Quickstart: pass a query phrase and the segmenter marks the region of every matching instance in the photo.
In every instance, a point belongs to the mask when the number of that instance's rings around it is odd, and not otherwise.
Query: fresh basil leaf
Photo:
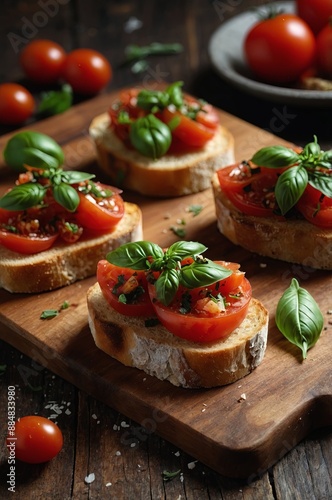
[[[41,97],[42,99],[38,108],[39,112],[45,115],[50,116],[62,113],[68,109],[72,106],[73,98],[73,94],[71,86],[65,83],[60,91],[54,91],[44,92]]]
[[[53,319],[55,317],[59,315],[59,311],[57,310],[52,309],[50,310],[45,310],[41,313],[40,318],[40,319],[45,320]]]
[[[139,118],[131,124],[129,134],[130,140],[135,149],[143,155],[151,158],[156,159],[166,154],[171,144],[172,138],[171,132],[167,125],[157,118],[152,114],[147,115],[147,116]]]
[[[73,212],[76,210],[79,204],[80,200],[79,196],[77,192],[73,187],[68,184],[62,182],[53,186],[53,195],[55,200],[68,211]]]
[[[3,196],[0,200],[0,207],[7,210],[24,210],[32,207],[39,204],[42,200],[47,190],[41,184],[37,183],[26,183],[15,186]]]
[[[25,148],[23,152],[22,151],[24,165],[35,167],[43,170],[51,168],[58,168],[58,159],[40,150],[30,147],[32,148]]]
[[[301,165],[286,170],[279,177],[275,187],[275,194],[277,202],[282,214],[285,215],[297,202],[302,195],[308,183],[308,171]]]
[[[70,184],[74,184],[88,180],[89,180],[95,177],[95,175],[89,173],[77,171],[66,171],[62,173],[62,180],[67,183]]]
[[[62,149],[58,143],[50,137],[41,133],[33,131],[26,131],[15,134],[7,143],[4,152],[4,158],[8,166],[18,171],[25,171],[24,165],[28,164],[39,168],[58,167],[64,162],[64,154]],[[37,164],[33,165],[36,160]]]
[[[168,55],[177,54],[183,51],[183,47],[180,43],[164,43],[154,42],[149,45],[145,46],[139,46],[134,44],[127,46],[125,50],[126,60],[128,62],[139,59],[144,59],[147,57],[154,55]]]
[[[297,280],[293,278],[289,287],[284,293],[280,299],[277,306],[275,320],[278,328],[283,335],[292,343],[301,349],[303,359],[307,358],[307,351],[315,345],[322,331],[324,322],[323,317],[318,305],[309,292],[300,286]]]
[[[155,244],[147,241],[138,241],[140,242],[127,243],[108,253],[106,257],[107,260],[115,266],[129,268],[137,270],[147,270],[149,267],[147,263],[147,258],[151,257],[154,259],[163,258],[164,254],[162,248]]]
[[[157,299],[162,303],[166,305],[170,304],[174,298],[179,286],[179,272],[174,269],[165,269],[158,278],[155,283],[156,293]]]
[[[190,256],[194,257],[203,253],[207,250],[206,246],[200,243],[191,241],[181,241],[173,243],[165,252],[166,257],[175,256],[182,258],[188,257]]]
[[[327,165],[329,166],[325,167],[331,169],[332,167],[332,150],[327,150],[329,151],[323,152],[322,159],[322,161],[327,163]]]
[[[182,89],[183,83],[182,81],[172,83],[166,90],[167,95],[168,93],[169,99],[169,103],[172,104],[178,109],[182,106],[184,102]]]
[[[315,135],[314,140],[314,141],[307,144],[303,149],[300,155],[300,157],[304,159],[304,160],[308,160],[317,159],[321,153],[321,149],[318,143],[317,142],[317,138]]]
[[[316,172],[310,172],[309,175],[309,184],[316,189],[318,189],[321,193],[330,198],[332,198],[332,177]]]
[[[169,103],[169,96],[165,93],[161,91],[141,90],[137,97],[137,106],[142,109],[149,111],[155,112],[159,110],[164,109]]]
[[[292,165],[299,161],[299,156],[294,150],[280,145],[276,145],[278,146],[265,147],[256,152],[253,156],[251,160],[255,165],[264,167],[273,168],[278,168]]]
[[[199,262],[194,262],[188,266],[183,267],[180,272],[180,283],[187,288],[191,289],[203,286],[207,286],[214,283],[218,281],[226,278],[232,274],[232,271],[217,264],[209,260]]]

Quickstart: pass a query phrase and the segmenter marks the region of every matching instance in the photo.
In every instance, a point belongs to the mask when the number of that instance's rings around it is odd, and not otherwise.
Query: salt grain
[[[95,475],[94,473],[90,473],[89,475],[85,477],[85,482],[86,484],[90,484],[95,481]]]

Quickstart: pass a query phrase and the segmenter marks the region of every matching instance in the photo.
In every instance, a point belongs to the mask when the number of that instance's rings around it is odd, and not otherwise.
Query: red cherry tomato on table
[[[26,416],[19,419],[15,424],[14,436],[10,435],[7,438],[7,446],[10,451],[10,445],[15,445],[15,458],[24,462],[33,464],[47,462],[56,456],[61,450],[63,446],[63,436],[61,431],[55,423],[44,417],[38,416]]]
[[[28,119],[33,114],[35,106],[35,102],[31,93],[23,86],[15,83],[5,83],[0,85],[0,122],[7,125],[17,125],[22,123]]]
[[[332,15],[332,0],[296,0],[296,11],[299,16],[308,24],[315,34],[318,34],[321,29],[327,24],[329,19]]]
[[[319,69],[322,73],[328,77],[332,77],[332,26],[331,22],[320,31],[316,39],[316,52],[317,64]]]
[[[289,83],[298,79],[301,75],[312,63],[315,55],[315,38],[313,33],[306,23],[298,17],[292,14],[279,14],[268,19],[260,21],[251,28],[244,41],[244,49],[247,61],[249,66],[256,76],[266,82],[278,84]]]
[[[112,264],[105,260],[101,260],[98,264],[97,269],[97,280],[104,296],[107,301],[115,310],[121,314],[129,316],[155,316],[148,292],[146,276],[144,271],[137,271],[132,269],[119,267]]]
[[[20,63],[27,77],[36,82],[42,84],[48,84],[56,82],[60,77],[66,57],[66,51],[58,44],[50,40],[41,39],[30,42],[20,53]]]
[[[83,94],[92,95],[97,93],[107,85],[112,76],[112,69],[110,64],[106,58],[100,53],[92,49],[85,49],[81,48],[73,51],[68,54],[64,65],[62,75],[65,81],[70,84],[74,91]]]

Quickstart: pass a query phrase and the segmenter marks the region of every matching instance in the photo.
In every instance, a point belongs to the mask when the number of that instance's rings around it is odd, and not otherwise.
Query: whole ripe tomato
[[[46,462],[55,457],[61,450],[63,446],[63,436],[61,431],[55,423],[44,417],[33,415],[35,416],[26,416],[21,418],[16,422],[15,427],[14,436],[11,435],[7,437],[7,446],[9,450],[11,445],[15,444],[15,458],[24,462],[36,464]]]
[[[65,81],[70,84],[75,92],[88,95],[92,95],[97,93],[107,85],[111,79],[112,75],[112,69],[108,60],[100,53],[92,49],[86,49],[80,48],[69,53],[64,64],[62,75]]]
[[[35,107],[35,101],[31,93],[23,86],[15,83],[5,83],[0,85],[0,123],[8,125],[17,125],[22,123],[28,119],[33,114]]]
[[[332,78],[332,26],[331,22],[321,30],[317,36],[316,41],[316,57],[317,65],[319,69],[322,73],[328,77]]]
[[[42,84],[48,84],[56,82],[60,77],[66,57],[66,51],[58,44],[50,40],[41,39],[30,42],[20,53],[20,64],[27,77],[36,82]]]
[[[296,11],[299,16],[309,25],[315,34],[318,34],[321,29],[327,24],[329,19],[332,14],[332,0],[296,0]]]
[[[279,14],[271,18],[259,21],[249,30],[244,42],[244,49],[247,61],[252,71],[261,79],[269,83],[274,83],[278,84],[289,83],[298,79],[303,72],[310,66],[314,59],[315,53],[315,38],[313,32],[304,21],[297,16],[292,14]]]

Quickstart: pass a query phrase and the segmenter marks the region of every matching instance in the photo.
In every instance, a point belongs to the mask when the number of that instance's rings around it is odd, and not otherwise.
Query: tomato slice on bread
[[[97,268],[97,280],[105,298],[112,308],[121,314],[129,316],[149,316],[154,315],[154,310],[148,294],[148,288],[146,276],[144,271],[139,271],[116,266],[110,263],[106,259],[99,261]]]
[[[251,286],[237,263],[222,261],[214,262],[204,258],[199,252],[207,250],[205,246],[194,242],[177,242],[164,251],[158,245],[143,241],[123,245],[108,254],[107,259],[99,262],[97,272],[97,279],[104,296],[112,308],[123,315],[132,316],[156,317],[167,330],[176,336],[195,342],[209,342],[226,337],[240,325],[246,316],[251,298]]]
[[[240,325],[246,316],[251,297],[251,286],[248,280],[244,277],[244,273],[239,274],[235,272],[235,277],[232,275],[224,280],[219,281],[210,286],[191,289],[180,287],[174,300],[168,306],[157,300],[155,287],[149,284],[149,292],[156,314],[160,321],[170,332],[179,337],[196,342],[210,342],[226,337]],[[232,283],[240,283],[234,289]]]
[[[130,139],[130,130],[132,126],[138,119],[152,114],[159,120],[170,128],[172,139],[167,154],[184,154],[190,151],[203,148],[214,136],[220,123],[218,114],[213,106],[180,91],[181,82],[177,82],[168,87],[165,91],[144,90],[144,100],[140,99],[141,93],[138,89],[129,89],[121,92],[117,101],[111,107],[109,111],[110,121],[110,126],[113,131],[128,148],[138,148],[137,144],[133,145]],[[150,130],[146,130],[140,134],[142,142],[147,135],[150,141]],[[158,142],[158,134],[155,134],[153,140]],[[145,154],[143,149],[139,149],[140,154]]]

